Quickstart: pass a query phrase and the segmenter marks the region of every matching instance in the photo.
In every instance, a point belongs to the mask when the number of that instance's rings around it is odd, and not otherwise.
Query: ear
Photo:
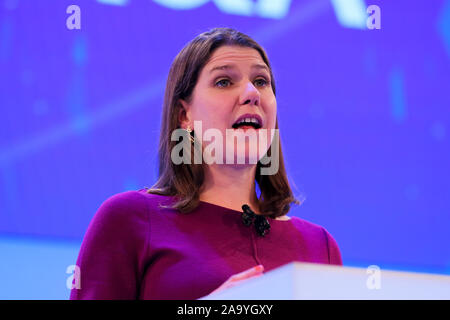
[[[190,119],[191,111],[190,105],[184,100],[180,99],[178,103],[179,103],[178,122],[181,128],[187,129],[188,125],[192,127]]]

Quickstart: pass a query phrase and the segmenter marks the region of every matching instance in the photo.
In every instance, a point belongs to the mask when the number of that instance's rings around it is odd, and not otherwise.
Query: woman
[[[292,203],[298,204],[292,193],[287,178],[277,132],[278,124],[276,113],[275,84],[271,68],[265,52],[255,41],[243,34],[228,28],[217,28],[199,35],[185,46],[175,59],[170,70],[166,87],[162,118],[159,151],[159,179],[151,189],[126,192],[115,195],[103,203],[92,221],[84,238],[77,262],[80,271],[77,286],[71,291],[71,299],[197,299],[231,286],[293,261],[335,264],[342,264],[340,252],[335,240],[324,228],[298,218],[286,216]],[[257,161],[249,161],[256,151]],[[258,196],[255,181],[260,191]]]

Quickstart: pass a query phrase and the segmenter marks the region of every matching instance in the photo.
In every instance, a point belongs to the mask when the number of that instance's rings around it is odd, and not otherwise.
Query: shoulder
[[[329,231],[322,226],[294,216],[291,220],[293,224],[307,241],[315,247],[326,248],[328,255],[328,259],[329,263],[334,264],[342,265],[342,259],[339,247],[334,237],[330,233]]]
[[[316,234],[324,236],[323,235],[323,233],[325,229],[321,226],[319,225],[296,216],[291,216],[290,220],[295,227],[300,231],[312,234]]]
[[[148,193],[149,188],[144,188],[146,189],[141,189],[135,192],[140,195],[144,198],[147,205],[149,211],[153,213],[157,213],[161,211],[174,211],[174,210],[166,208],[163,206],[167,206],[173,203],[174,199],[174,197],[170,196],[160,195],[152,193]]]
[[[159,204],[166,197],[151,194],[147,194],[145,189],[128,191],[115,194],[106,199],[100,206],[91,221],[90,228],[100,228],[104,230],[111,228],[112,230],[135,228],[140,225],[143,227],[149,223],[151,213],[157,210]]]
[[[85,242],[98,245],[109,245],[115,241],[119,241],[124,245],[132,246],[136,242],[145,241],[150,231],[150,224],[152,219],[159,210],[157,209],[159,204],[163,202],[167,197],[150,194],[147,194],[145,189],[134,191],[128,191],[115,194],[106,199],[97,210],[89,224],[88,229],[85,235]]]
[[[102,202],[92,219],[89,225],[87,234],[90,235],[100,236],[113,235],[116,237],[136,228],[139,224],[144,227],[146,222],[148,219],[148,210],[145,198],[136,191],[128,191],[126,192],[118,193],[111,196]]]
[[[159,211],[160,205],[168,203],[171,199],[170,197],[147,193],[146,189],[142,189],[138,190],[128,191],[115,194],[106,199],[101,205],[97,213],[98,214],[112,216],[119,218],[143,217],[148,215],[150,211]]]
[[[134,217],[141,217],[146,215],[148,210],[148,206],[145,197],[137,191],[125,191],[127,192],[118,193],[111,196],[104,201],[99,208],[96,214],[96,219],[128,219]]]
[[[327,229],[320,225],[311,222],[300,218],[295,216],[292,216],[290,220],[295,227],[304,234],[313,238],[320,239],[321,239],[328,242],[329,241],[335,241],[331,234],[329,233]]]
[[[137,279],[143,274],[148,253],[150,228],[149,219],[148,199],[138,191],[127,191],[110,196],[101,204],[90,223],[84,237],[77,260],[77,264],[82,272],[82,290],[72,290],[71,299],[135,299]]]

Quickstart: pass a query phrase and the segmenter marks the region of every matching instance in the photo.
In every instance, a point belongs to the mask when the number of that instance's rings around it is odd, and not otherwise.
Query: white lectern
[[[256,278],[250,279],[239,285],[201,299],[206,300],[289,300],[312,299],[326,300],[333,299],[351,299],[360,300],[385,299],[389,300],[450,299],[450,276],[422,273],[391,271],[379,269],[347,267],[308,263],[292,262]]]

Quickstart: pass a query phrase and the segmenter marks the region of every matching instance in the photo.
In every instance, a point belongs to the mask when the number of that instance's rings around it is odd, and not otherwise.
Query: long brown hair
[[[204,181],[204,169],[203,164],[174,164],[171,160],[171,151],[177,142],[171,140],[172,131],[180,127],[178,117],[181,106],[180,98],[189,102],[200,73],[214,51],[221,46],[228,45],[234,45],[252,48],[258,51],[270,71],[272,89],[275,96],[275,83],[270,64],[264,49],[248,36],[230,28],[215,28],[199,35],[188,43],[179,53],[172,63],[167,80],[164,98],[159,145],[159,177],[156,183],[146,192],[156,194],[176,197],[176,201],[169,206],[184,213],[190,212],[198,206],[199,202],[200,191]],[[277,173],[272,175],[260,175],[261,167],[266,167],[271,164],[265,165],[258,161],[255,176],[255,180],[258,184],[261,193],[258,199],[259,209],[261,214],[274,218],[285,215],[289,210],[292,203],[299,204],[298,200],[294,197],[288,182],[280,142],[279,147],[279,165]],[[195,159],[193,154],[200,151],[192,149],[191,159]],[[274,128],[278,130],[278,117]],[[271,153],[272,145],[266,154]]]

